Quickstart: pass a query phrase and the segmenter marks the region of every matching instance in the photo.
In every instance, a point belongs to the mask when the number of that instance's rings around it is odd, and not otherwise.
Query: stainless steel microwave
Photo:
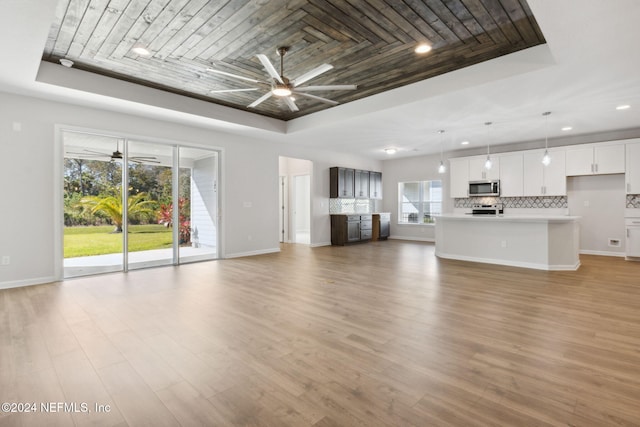
[[[473,181],[469,182],[468,196],[500,196],[500,180],[486,180],[484,181]]]

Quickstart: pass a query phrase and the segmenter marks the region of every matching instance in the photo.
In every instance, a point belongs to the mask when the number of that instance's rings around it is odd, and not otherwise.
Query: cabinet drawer
[[[346,217],[346,221],[351,222],[355,222],[360,221],[360,215],[347,215]]]
[[[360,229],[363,230],[371,230],[372,228],[372,221],[361,221],[360,225]]]
[[[364,230],[362,228],[360,234],[361,240],[365,240],[373,238],[372,237],[372,229]]]

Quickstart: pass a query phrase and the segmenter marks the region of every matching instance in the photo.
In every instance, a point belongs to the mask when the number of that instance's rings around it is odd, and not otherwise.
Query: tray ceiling
[[[256,55],[265,54],[279,71],[278,46],[287,46],[291,49],[284,59],[284,76],[293,79],[324,63],[332,64],[334,68],[310,80],[306,85],[332,85],[355,84],[359,87],[351,91],[321,91],[312,94],[343,103],[350,102],[543,43],[544,38],[525,0],[330,0],[242,0],[220,1],[194,0],[60,0],[43,54],[43,60],[56,63],[63,58],[72,60],[76,68],[284,120],[294,119],[332,106],[310,98],[296,97],[299,112],[292,112],[281,99],[273,97],[251,109],[246,107],[267,92],[270,88],[211,71],[216,70],[262,81],[272,81]],[[432,47],[431,53],[415,54],[414,48],[424,41]],[[151,51],[149,56],[136,54],[132,48],[142,46]],[[221,93],[211,92],[229,89],[249,89],[255,87],[259,90]]]

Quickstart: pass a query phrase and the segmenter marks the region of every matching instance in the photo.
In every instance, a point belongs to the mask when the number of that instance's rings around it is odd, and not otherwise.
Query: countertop
[[[477,221],[511,222],[567,222],[576,221],[580,218],[579,216],[557,215],[532,214],[528,215],[519,214],[491,215],[451,214],[443,214],[435,217],[440,218],[456,220]]]
[[[367,215],[386,214],[391,214],[388,212],[381,212],[363,213],[354,212],[350,213],[333,213],[329,215]]]

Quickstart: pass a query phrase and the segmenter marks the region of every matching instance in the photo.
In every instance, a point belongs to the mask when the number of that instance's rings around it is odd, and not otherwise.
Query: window
[[[431,224],[435,222],[434,216],[442,214],[442,183],[439,179],[433,181],[400,182],[398,190],[399,198],[399,223],[412,224]]]

